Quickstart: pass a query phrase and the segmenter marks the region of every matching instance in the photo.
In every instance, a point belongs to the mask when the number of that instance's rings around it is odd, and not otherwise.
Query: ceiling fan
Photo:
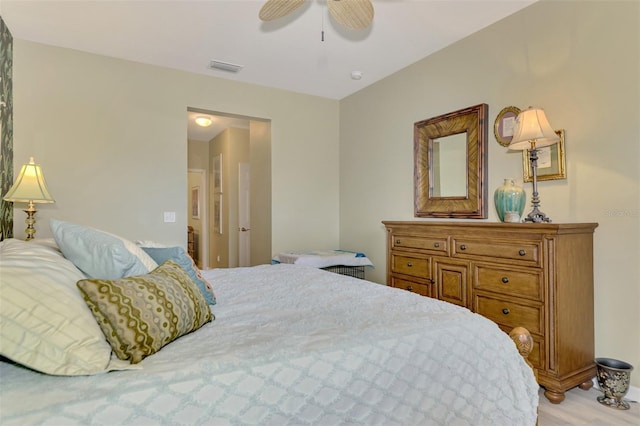
[[[333,18],[341,25],[351,29],[362,29],[366,28],[371,24],[374,13],[373,6],[370,0],[326,0],[329,11]],[[259,12],[259,18],[263,21],[269,21],[283,17],[291,13],[303,4],[305,0],[267,0]]]

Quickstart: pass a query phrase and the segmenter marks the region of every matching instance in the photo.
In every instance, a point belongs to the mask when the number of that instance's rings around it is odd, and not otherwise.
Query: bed
[[[79,295],[81,286],[64,277],[72,272],[86,282],[87,273],[72,262],[58,240],[37,243],[8,240],[0,243],[0,268],[2,305],[0,383],[0,421],[1,425],[72,424],[307,425],[419,425],[535,425],[539,390],[532,372],[509,337],[492,322],[465,309],[408,292],[306,266],[286,264],[198,271],[198,278],[212,285],[215,304],[206,304],[212,315],[211,320],[171,341],[136,363],[116,358],[109,348],[105,366],[86,374],[81,371],[45,374],[18,364],[5,338],[17,321],[7,321],[7,300],[14,290],[7,284],[19,274],[22,288],[42,286],[44,281],[67,288],[56,291],[54,297],[69,288],[69,296],[81,311],[76,317],[92,318],[88,301]],[[104,352],[105,334],[94,322],[90,338]],[[64,273],[53,272],[59,263],[69,270]],[[55,303],[47,303],[47,308],[56,311]]]

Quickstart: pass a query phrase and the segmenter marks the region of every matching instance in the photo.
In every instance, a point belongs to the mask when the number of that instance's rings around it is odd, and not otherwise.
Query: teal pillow
[[[142,248],[156,263],[161,264],[168,260],[173,260],[180,265],[197,285],[208,304],[212,305],[216,304],[216,299],[211,286],[202,276],[194,263],[192,258],[188,256],[184,249],[180,246],[170,247],[143,247]]]
[[[74,265],[90,278],[109,279],[116,279],[136,275],[144,275],[155,269],[158,265],[152,258],[132,242],[112,234],[82,225],[51,219],[50,226],[55,240],[64,257],[71,261]]]

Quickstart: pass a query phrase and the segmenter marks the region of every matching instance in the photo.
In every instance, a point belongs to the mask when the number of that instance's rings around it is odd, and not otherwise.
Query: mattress
[[[143,360],[136,369],[81,377],[48,376],[5,362],[0,363],[0,422],[3,426],[36,424],[237,425],[413,425],[422,424],[471,425],[535,425],[539,390],[531,371],[508,338],[494,323],[465,309],[408,292],[306,266],[280,264],[254,267],[203,271],[216,291],[218,303],[212,307],[216,320],[164,347],[160,352]]]

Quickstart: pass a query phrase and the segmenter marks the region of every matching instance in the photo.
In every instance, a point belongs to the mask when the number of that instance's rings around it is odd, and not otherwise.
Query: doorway
[[[269,120],[192,108],[187,108],[188,147],[188,170],[201,169],[206,170],[206,189],[201,191],[202,205],[206,207],[207,217],[200,220],[200,235],[195,235],[198,245],[196,262],[204,268],[220,268],[257,265],[271,262],[271,124]],[[196,124],[196,118],[204,118],[210,125],[202,127]],[[192,193],[192,187],[187,193]]]

